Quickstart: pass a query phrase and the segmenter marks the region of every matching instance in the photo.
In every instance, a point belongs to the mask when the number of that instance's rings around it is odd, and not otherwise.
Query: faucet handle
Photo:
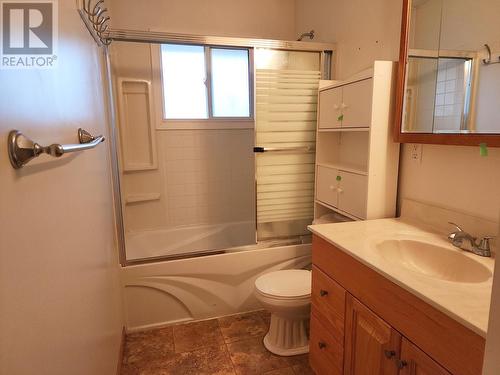
[[[491,248],[490,245],[490,240],[494,238],[493,236],[485,236],[481,238],[479,242],[478,249],[483,251],[487,251],[489,252]]]
[[[448,222],[449,224],[454,226],[459,232],[463,232],[464,230],[457,224],[453,222]]]

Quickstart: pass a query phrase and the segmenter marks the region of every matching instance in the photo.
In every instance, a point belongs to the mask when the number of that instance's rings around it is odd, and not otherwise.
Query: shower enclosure
[[[333,46],[324,44],[232,38],[190,37],[173,34],[117,31],[107,54],[115,128],[115,198],[123,265],[154,260],[164,260],[304,243],[308,241],[307,226],[313,219],[313,195],[317,91],[320,79],[329,79]]]

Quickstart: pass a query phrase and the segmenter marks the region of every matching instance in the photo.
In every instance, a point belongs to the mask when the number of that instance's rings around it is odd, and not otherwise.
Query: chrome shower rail
[[[49,146],[42,146],[25,136],[17,130],[12,130],[8,136],[8,149],[10,161],[14,169],[19,169],[33,159],[44,153],[58,158],[64,154],[92,149],[105,140],[105,139],[102,135],[95,137],[86,131],[80,128],[78,131],[79,144],[68,144],[64,145],[58,144],[53,144]]]
[[[111,28],[102,34],[108,41],[120,41],[144,43],[169,43],[231,46],[255,48],[281,49],[303,51],[326,52],[333,52],[335,49],[335,44],[329,43],[278,40],[266,39],[229,37],[208,36],[189,34],[184,34],[167,32],[126,29],[117,29]]]

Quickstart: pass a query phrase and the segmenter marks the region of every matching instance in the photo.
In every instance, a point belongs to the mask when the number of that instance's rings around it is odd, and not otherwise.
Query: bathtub
[[[148,258],[178,256],[183,256],[195,253],[211,251],[215,251],[246,245],[255,242],[255,223],[252,221],[244,221],[240,222],[236,222],[207,225],[200,225],[182,226],[168,229],[148,230],[137,232],[127,233],[125,237],[127,260],[131,261]]]
[[[253,293],[255,279],[262,274],[273,270],[303,268],[311,264],[311,244],[303,244],[242,251],[230,251],[226,253],[193,258],[175,260],[121,267],[121,279],[124,298],[126,326],[128,332],[163,326],[184,321],[205,319],[254,310],[261,308]]]

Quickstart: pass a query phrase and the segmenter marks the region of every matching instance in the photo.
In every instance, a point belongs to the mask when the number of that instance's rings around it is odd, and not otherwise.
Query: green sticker
[[[484,157],[488,156],[488,151],[487,144],[485,143],[480,143],[480,156]]]
[[[344,115],[343,114],[339,116],[338,117],[338,121],[343,121]]]
[[[341,179],[341,176],[338,175],[336,178],[336,181],[341,181],[342,177]]]

